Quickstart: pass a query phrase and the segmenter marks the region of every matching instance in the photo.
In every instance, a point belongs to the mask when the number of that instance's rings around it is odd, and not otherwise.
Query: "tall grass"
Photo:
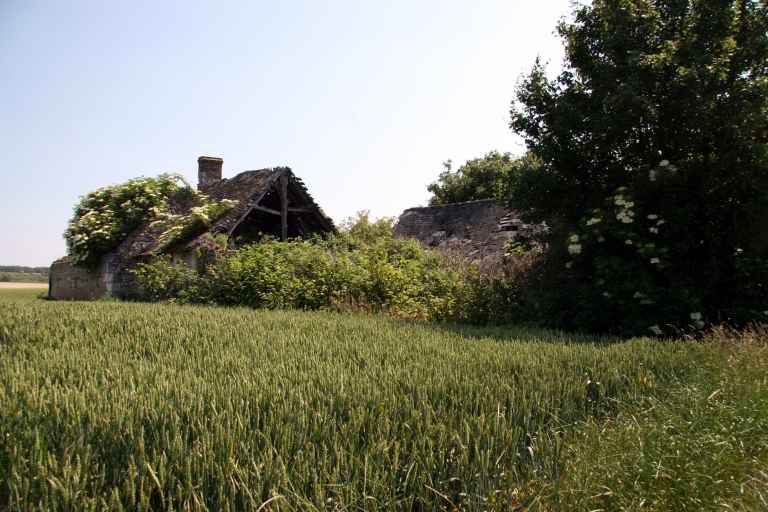
[[[565,433],[585,421],[606,422],[626,404],[668,395],[668,386],[694,372],[703,348],[690,343],[662,343],[643,338],[619,343],[609,339],[591,340],[550,331],[438,327],[373,316],[109,302],[65,303],[30,300],[31,293],[0,294],[0,510],[359,510],[510,509],[521,503],[545,503],[517,490],[531,487],[531,482],[554,482],[561,478]]]
[[[541,479],[532,485],[531,495],[546,496],[543,500],[553,509],[572,510],[672,510],[676,511],[731,510],[749,511],[768,510],[768,331],[764,328],[753,328],[741,333],[715,330],[708,335],[693,372],[684,380],[672,383],[669,392],[661,396],[653,394],[622,404],[615,415],[605,419],[588,418],[564,436],[560,478],[556,480]]]

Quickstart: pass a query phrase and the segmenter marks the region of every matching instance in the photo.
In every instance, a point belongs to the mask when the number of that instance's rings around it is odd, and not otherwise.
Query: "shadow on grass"
[[[624,338],[616,336],[569,332],[546,328],[530,324],[475,325],[469,324],[433,322],[408,320],[400,321],[433,329],[440,332],[457,334],[466,338],[491,340],[503,342],[510,342],[525,341],[541,343],[562,344],[576,344],[609,345],[626,343],[634,338]]]

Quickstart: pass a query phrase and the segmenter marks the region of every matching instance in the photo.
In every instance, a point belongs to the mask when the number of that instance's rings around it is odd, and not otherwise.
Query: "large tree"
[[[633,316],[637,326],[655,320],[675,324],[686,318],[698,325],[704,319],[749,318],[766,311],[768,238],[765,227],[768,215],[768,12],[765,3],[748,0],[595,0],[591,5],[577,6],[571,21],[564,21],[557,27],[566,47],[565,69],[552,80],[539,61],[518,88],[510,126],[524,137],[529,149],[544,165],[514,178],[510,202],[553,224],[553,259],[573,257],[560,277],[581,290],[554,302],[570,316],[573,327],[607,328]]]
[[[428,186],[428,190],[433,194],[430,200],[430,205],[438,205],[475,200],[497,198],[504,198],[507,194],[507,185],[511,180],[511,176],[520,172],[523,168],[535,165],[537,161],[529,155],[517,158],[507,152],[503,153],[493,150],[482,157],[469,160],[455,171],[452,170],[452,164],[450,160],[443,164],[445,168],[439,175],[437,180]]]

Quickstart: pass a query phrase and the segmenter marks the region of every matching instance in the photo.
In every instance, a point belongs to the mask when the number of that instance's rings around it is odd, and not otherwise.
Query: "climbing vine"
[[[116,248],[131,232],[147,222],[153,222],[163,230],[159,238],[162,246],[166,247],[195,229],[204,228],[232,207],[235,202],[230,200],[214,201],[192,188],[178,174],[162,174],[156,177],[141,177],[116,185],[100,188],[82,197],[75,207],[73,216],[64,234],[70,259],[75,265],[95,267],[103,255]],[[192,205],[186,214],[175,214],[170,211],[169,202],[172,198],[181,196]]]
[[[162,231],[158,238],[159,246],[162,249],[170,247],[179,242],[206,230],[219,218],[233,207],[238,201],[227,199],[219,201],[213,201],[205,195],[189,188],[189,193],[193,194],[196,205],[192,207],[184,214],[176,214],[166,210],[160,212],[152,223],[153,227],[160,227]]]

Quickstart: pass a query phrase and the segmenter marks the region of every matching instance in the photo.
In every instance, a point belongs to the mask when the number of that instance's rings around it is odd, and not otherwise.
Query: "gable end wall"
[[[49,297],[58,300],[91,300],[101,298],[107,294],[107,288],[100,269],[94,271],[75,266],[66,261],[57,261],[52,264],[50,271],[50,280]]]

